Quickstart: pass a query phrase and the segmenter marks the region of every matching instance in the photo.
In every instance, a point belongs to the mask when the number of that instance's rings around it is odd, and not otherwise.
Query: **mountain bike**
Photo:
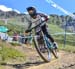
[[[43,34],[42,30],[40,30],[39,35],[37,35],[34,33],[34,29],[39,26],[41,26],[42,23],[44,23],[44,21],[38,24],[38,25],[33,27],[26,31],[28,32],[32,32],[32,36],[30,38],[34,39],[33,40],[34,45],[36,49],[36,50],[40,56],[45,62],[49,62],[50,61],[52,56],[51,55],[52,53],[55,58],[58,58],[57,51],[54,47],[52,42],[46,37],[47,36]]]

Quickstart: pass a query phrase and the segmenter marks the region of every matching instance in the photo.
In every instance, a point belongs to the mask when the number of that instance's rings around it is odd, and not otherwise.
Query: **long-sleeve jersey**
[[[25,18],[28,25],[28,28],[26,29],[28,29],[37,25],[40,23],[41,23],[42,19],[43,18],[46,22],[48,19],[49,18],[45,15],[40,13],[38,13],[36,18],[35,19],[31,17],[29,16],[31,15],[26,15]],[[40,26],[36,28],[35,27],[35,32],[36,32],[40,31],[41,27]],[[47,23],[43,23],[42,25],[43,25]]]

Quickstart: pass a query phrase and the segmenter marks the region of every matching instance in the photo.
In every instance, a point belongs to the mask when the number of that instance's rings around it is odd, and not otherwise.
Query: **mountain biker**
[[[26,31],[27,33],[29,28],[31,28],[32,25],[37,24],[35,25],[39,24],[43,19],[45,22],[44,23],[43,24],[42,22],[41,28],[43,33],[48,37],[53,44],[54,48],[57,49],[57,44],[48,32],[47,29],[47,25],[46,24],[45,21],[46,22],[47,22],[49,18],[48,17],[47,15],[41,13],[37,13],[36,8],[34,7],[27,7],[28,16],[27,17],[27,21],[29,25],[28,24],[28,29]],[[35,29],[37,35],[38,33],[39,35],[40,28],[40,27],[39,27]]]

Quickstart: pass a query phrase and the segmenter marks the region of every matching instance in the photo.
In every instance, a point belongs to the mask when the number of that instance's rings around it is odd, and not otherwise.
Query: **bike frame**
[[[46,46],[50,49],[53,48],[53,43],[47,38],[49,37],[45,37],[47,36],[43,34],[43,38]],[[32,35],[25,38],[31,39],[30,38],[33,40],[33,38],[37,38],[40,37],[36,35]]]
[[[44,40],[46,45],[49,49],[52,48],[53,48],[53,44],[46,36],[45,34],[44,36]]]

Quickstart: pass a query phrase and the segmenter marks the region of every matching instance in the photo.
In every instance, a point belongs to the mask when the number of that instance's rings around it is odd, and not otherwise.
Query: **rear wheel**
[[[38,40],[35,36],[33,40],[34,44],[34,45],[37,51],[40,56],[45,62],[49,62],[51,59],[51,52],[47,46],[45,44],[43,38],[42,38]],[[41,42],[41,40],[42,40],[42,41]]]

